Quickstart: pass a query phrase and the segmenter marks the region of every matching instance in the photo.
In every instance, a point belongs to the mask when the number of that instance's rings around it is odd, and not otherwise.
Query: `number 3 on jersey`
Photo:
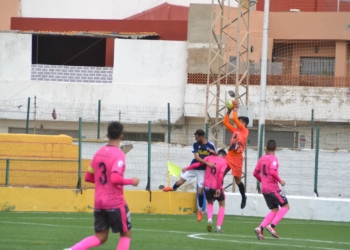
[[[102,185],[106,184],[107,182],[106,166],[102,161],[99,165],[99,169],[101,170],[101,175],[99,179]]]

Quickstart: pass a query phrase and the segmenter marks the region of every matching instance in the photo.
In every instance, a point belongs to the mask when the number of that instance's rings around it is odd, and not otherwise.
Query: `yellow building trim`
[[[28,188],[10,188],[2,187],[0,190],[0,207],[2,211],[26,211],[30,212],[34,211],[47,212],[93,212],[94,189],[91,189],[82,191],[69,189]],[[131,212],[136,213],[172,214],[179,214],[181,215],[194,213],[196,210],[196,194],[188,192],[174,192],[166,193],[162,191],[153,191],[151,194],[147,191],[133,191],[127,190],[124,193]]]
[[[1,134],[0,132],[0,142],[6,142],[27,143],[52,143],[65,144],[69,144],[71,145],[73,141],[72,137],[65,135],[60,135],[56,136],[50,135],[46,135],[26,134]]]
[[[71,161],[46,161],[18,160],[10,159],[9,186],[19,187],[20,186],[44,187],[51,188],[76,188],[78,177],[78,164],[77,160]],[[93,188],[95,184],[88,183],[84,181],[86,171],[90,165],[91,160],[82,160],[82,179],[83,177],[82,186],[84,188]],[[6,160],[0,160],[0,180],[5,180],[6,168]]]
[[[65,135],[53,136],[40,135],[18,134],[0,134],[0,158],[44,158],[73,159],[77,159],[78,155],[78,146],[73,144],[73,138]]]

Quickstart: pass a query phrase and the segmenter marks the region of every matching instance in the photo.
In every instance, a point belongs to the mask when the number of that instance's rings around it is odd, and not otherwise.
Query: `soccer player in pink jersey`
[[[204,158],[207,166],[206,167],[204,181],[204,188],[206,199],[208,203],[207,209],[208,223],[207,229],[210,233],[212,230],[212,226],[213,204],[216,199],[219,203],[219,207],[217,225],[216,232],[224,232],[221,228],[222,224],[224,220],[225,208],[225,196],[224,191],[222,187],[223,183],[224,174],[227,167],[227,162],[225,158],[226,154],[225,150],[222,149],[218,151],[218,156],[208,156]],[[201,162],[197,162],[182,170],[184,172],[201,166]],[[214,164],[214,168],[210,166]]]
[[[288,211],[290,207],[287,199],[281,190],[278,184],[279,183],[283,186],[285,185],[285,181],[281,179],[278,174],[278,170],[279,166],[277,157],[275,156],[276,144],[275,140],[269,140],[267,143],[267,151],[265,155],[260,158],[257,164],[253,174],[255,178],[261,182],[262,188],[262,193],[269,208],[272,211],[266,215],[260,226],[255,229],[255,232],[259,240],[264,240],[263,229],[265,228],[271,233],[274,238],[280,238],[275,229],[276,226],[282,219]]]
[[[98,150],[94,156],[85,177],[85,181],[95,183],[94,214],[94,221],[95,235],[87,237],[67,250],[86,250],[100,245],[106,242],[108,238],[110,227],[113,233],[120,233],[120,238],[116,250],[128,250],[130,245],[131,237],[131,216],[123,194],[123,185],[129,185],[138,186],[139,182],[138,178],[134,177],[130,179],[125,179],[124,174],[126,166],[125,161],[125,155],[119,147],[123,136],[123,125],[118,122],[113,122],[109,124],[107,137],[109,138],[109,143]]]

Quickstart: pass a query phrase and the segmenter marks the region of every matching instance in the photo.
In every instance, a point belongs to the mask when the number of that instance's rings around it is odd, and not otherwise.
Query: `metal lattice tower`
[[[213,131],[215,145],[218,145],[218,135],[219,131],[218,126],[221,123],[224,116],[226,95],[225,91],[221,91],[221,85],[235,84],[234,93],[230,92],[231,96],[240,101],[241,104],[248,106],[249,74],[249,56],[251,51],[250,44],[250,8],[256,4],[257,0],[238,0],[234,1],[226,0],[212,0],[212,6],[210,34],[209,54],[207,80],[206,93],[205,121],[209,124],[209,129]],[[230,7],[232,2],[238,2],[238,8]]]
[[[231,8],[230,0],[226,1],[228,5],[225,5],[225,0],[212,0],[211,11],[211,22],[208,67],[206,93],[206,101],[205,120],[209,125],[209,129],[213,131],[215,145],[218,145],[218,137],[219,131],[218,126],[222,121],[224,114],[227,88],[225,86],[225,91],[221,91],[221,85],[235,84],[234,93],[231,89],[227,92],[242,104],[248,106],[249,88],[249,58],[251,50],[250,43],[250,8],[256,4],[257,0],[236,0],[238,5],[237,8]],[[245,186],[247,186],[247,162],[245,156],[245,165],[243,173]],[[232,184],[232,191],[235,191],[234,178],[233,181],[228,187]],[[235,53],[231,52],[231,48],[235,49]],[[209,114],[215,114],[213,119]],[[222,143],[225,144],[225,138]]]

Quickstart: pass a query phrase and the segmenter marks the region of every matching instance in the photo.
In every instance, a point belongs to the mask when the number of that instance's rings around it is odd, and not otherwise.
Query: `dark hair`
[[[274,140],[269,140],[267,143],[267,147],[266,145],[267,151],[275,151],[276,149],[276,141]]]
[[[196,130],[195,135],[201,136],[205,136],[205,132],[201,129],[197,129],[199,130]]]
[[[221,149],[218,151],[218,155],[221,155],[226,156],[226,151],[224,149]]]
[[[249,123],[249,118],[244,116],[240,116],[239,118],[238,116],[238,119],[244,121],[242,122],[246,123],[247,126]]]
[[[116,140],[114,139],[119,139],[123,132],[123,124],[122,124],[119,122],[111,122],[108,126],[108,135],[109,139]]]

